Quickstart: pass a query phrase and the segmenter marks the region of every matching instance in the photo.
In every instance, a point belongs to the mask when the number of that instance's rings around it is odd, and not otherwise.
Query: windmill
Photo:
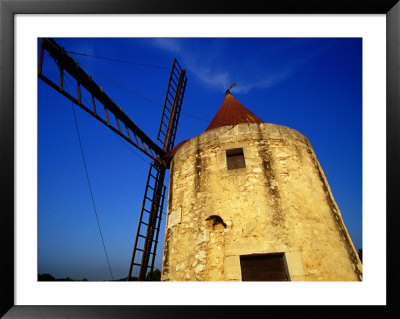
[[[162,146],[160,146],[144,133],[130,118],[93,80],[65,50],[54,39],[44,37],[41,41],[38,71],[38,77],[47,84],[102,123],[129,143],[152,159],[150,166],[141,209],[127,280],[130,280],[133,268],[139,268],[138,280],[144,280],[148,271],[153,272],[166,188],[164,184],[165,175],[169,165],[169,160],[165,155],[173,148],[187,81],[185,69],[181,67],[175,58],[173,62],[169,78],[167,91],[165,96],[162,114],[157,137]],[[59,73],[59,79],[58,84],[43,73],[42,69],[45,50],[53,58],[58,67]],[[76,82],[76,97],[64,89],[64,76],[66,71]],[[91,105],[82,99],[81,86],[91,94]],[[99,110],[99,104],[103,105],[103,110]],[[115,121],[109,119],[114,115]]]

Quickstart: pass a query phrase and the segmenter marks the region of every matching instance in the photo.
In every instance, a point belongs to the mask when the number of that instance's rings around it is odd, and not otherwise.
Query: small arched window
[[[218,225],[220,224],[225,228],[226,228],[226,224],[225,223],[221,217],[217,215],[213,215],[209,216],[206,220],[207,221],[212,221],[211,225],[212,225],[213,228]]]

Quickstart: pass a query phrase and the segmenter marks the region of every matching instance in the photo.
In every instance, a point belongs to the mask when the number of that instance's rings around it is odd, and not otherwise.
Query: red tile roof
[[[236,125],[242,123],[254,123],[259,124],[264,122],[250,111],[238,101],[229,93],[227,93],[223,102],[215,116],[208,126],[205,131],[228,125]],[[181,142],[177,145],[170,151],[165,155],[166,159],[171,160],[172,158],[182,145],[189,140],[186,140]]]
[[[242,123],[254,123],[259,124],[264,122],[250,111],[238,101],[229,93],[227,93],[223,102],[215,116],[208,126],[205,131],[224,126],[229,125],[236,125]]]

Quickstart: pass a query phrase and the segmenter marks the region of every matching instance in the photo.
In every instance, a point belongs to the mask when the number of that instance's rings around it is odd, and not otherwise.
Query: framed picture
[[[292,312],[297,314],[310,311],[307,306],[336,306],[331,310],[338,313],[367,312],[368,308],[358,307],[349,310],[348,305],[360,306],[373,305],[384,306],[377,309],[384,318],[398,312],[394,299],[393,250],[398,238],[393,230],[396,224],[394,215],[396,167],[398,161],[397,141],[399,110],[399,23],[400,7],[397,1],[348,1],[344,4],[329,0],[316,4],[312,1],[270,1],[262,5],[252,1],[245,4],[168,1],[103,1],[94,5],[91,1],[78,1],[26,2],[1,0],[1,104],[0,111],[2,182],[2,250],[1,265],[4,275],[1,281],[2,297],[0,314],[6,317],[87,317],[111,318],[140,316],[153,317],[178,315],[187,316],[196,312],[199,316],[211,310],[207,306],[259,305],[263,306],[280,305],[261,309],[272,313]],[[38,86],[30,84],[33,79],[37,80],[37,62],[40,54],[38,38],[49,37],[56,38],[93,38],[126,38],[241,38],[362,38],[362,60],[370,67],[364,75],[374,74],[381,81],[363,78],[363,106],[368,105],[368,112],[363,112],[363,166],[363,176],[371,174],[372,178],[362,179],[375,182],[363,186],[363,212],[368,209],[367,225],[362,237],[367,257],[371,262],[364,266],[364,279],[358,286],[323,282],[317,287],[304,282],[290,286],[274,285],[263,286],[259,283],[246,286],[211,283],[195,285],[176,283],[138,283],[138,287],[126,282],[54,283],[37,282],[38,265],[37,258],[37,231],[38,217],[21,211],[38,211],[30,207],[37,205],[37,172],[37,143],[35,135],[27,137],[28,143],[21,147],[21,136],[37,128],[37,109],[21,117],[21,102],[38,107]],[[215,312],[228,311],[241,312],[248,308],[214,307]],[[169,43],[160,41],[158,49],[168,50]],[[387,282],[374,286],[386,272]],[[182,221],[180,212],[175,216],[174,226]],[[387,295],[372,296],[372,291],[381,291]],[[386,78],[384,67],[386,39]],[[208,43],[195,43],[205,49]],[[327,307],[316,307],[316,314]],[[386,111],[382,102],[386,92]],[[169,306],[192,305],[175,309]],[[22,91],[30,98],[24,101]],[[372,281],[377,271],[383,272]],[[380,48],[371,55],[374,46]],[[372,218],[376,210],[379,218]],[[380,97],[375,100],[370,98],[374,95]],[[198,71],[197,80],[202,81]],[[378,104],[375,109],[372,100]]]

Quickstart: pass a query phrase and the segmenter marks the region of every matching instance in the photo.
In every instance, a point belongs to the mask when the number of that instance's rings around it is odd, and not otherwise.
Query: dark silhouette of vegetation
[[[56,279],[50,274],[46,273],[44,274],[38,274],[38,281],[88,281],[87,277],[80,280],[76,280],[69,277],[57,279]]]
[[[150,276],[151,274],[150,272],[146,275],[145,280],[146,281],[160,281],[161,279],[161,272],[158,268],[154,270],[153,269],[153,273],[150,280]]]
[[[131,276],[130,279],[130,281],[137,281],[138,279],[138,277],[135,277]],[[113,281],[127,281],[127,277],[126,277],[116,280]]]
[[[69,277],[63,278],[59,278],[57,279],[50,274],[46,273],[44,274],[38,274],[38,281],[88,281],[88,279],[84,278],[80,280],[73,279]],[[145,281],[160,281],[161,279],[161,272],[159,269],[155,269],[152,274],[152,278],[150,280],[150,274],[149,272],[146,276]],[[126,277],[125,277],[114,281],[126,281]],[[131,281],[136,281],[139,279],[136,277],[131,277]]]
[[[50,274],[47,273],[43,274],[38,274],[38,281],[55,281],[55,278]]]

